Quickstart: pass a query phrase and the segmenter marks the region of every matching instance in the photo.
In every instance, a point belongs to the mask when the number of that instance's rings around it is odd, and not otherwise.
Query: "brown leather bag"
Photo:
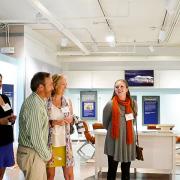
[[[143,154],[143,148],[141,147],[138,146],[140,145],[136,145],[136,159],[139,160],[144,161]]]

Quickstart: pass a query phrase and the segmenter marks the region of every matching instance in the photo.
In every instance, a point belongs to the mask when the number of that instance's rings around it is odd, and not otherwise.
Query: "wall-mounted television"
[[[125,70],[125,79],[128,83],[129,86],[154,86],[154,70]]]

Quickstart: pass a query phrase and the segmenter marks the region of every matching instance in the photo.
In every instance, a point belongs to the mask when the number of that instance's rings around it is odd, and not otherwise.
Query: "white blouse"
[[[66,146],[66,144],[65,125],[55,125],[52,130],[52,144],[54,147],[65,146]],[[52,104],[50,112],[50,120],[59,120],[65,118],[65,114],[70,113],[69,107],[67,106],[60,108],[59,108]]]

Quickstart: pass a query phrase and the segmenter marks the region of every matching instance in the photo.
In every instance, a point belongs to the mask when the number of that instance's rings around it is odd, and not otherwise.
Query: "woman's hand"
[[[56,120],[51,120],[50,123],[53,128],[56,124],[57,125],[62,126],[66,124],[69,124],[73,122],[73,116],[70,116],[66,117],[64,119]]]
[[[73,122],[73,116],[71,115],[69,116],[64,118],[64,119],[67,125],[68,124],[69,124]]]
[[[9,118],[11,118],[11,115],[1,118],[0,119],[0,124],[3,125],[8,125],[9,121]]]
[[[52,126],[53,127],[56,125],[62,126],[66,124],[66,121],[63,119],[59,120],[52,120],[52,124],[51,122]]]
[[[8,117],[9,122],[14,123],[16,119],[17,116],[13,114],[11,114],[9,118]]]

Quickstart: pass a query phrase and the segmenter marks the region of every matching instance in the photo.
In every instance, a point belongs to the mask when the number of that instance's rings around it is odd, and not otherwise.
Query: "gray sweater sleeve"
[[[105,106],[103,110],[103,125],[105,129],[108,129],[108,127],[112,117],[112,101],[111,100],[109,101],[108,102]]]

